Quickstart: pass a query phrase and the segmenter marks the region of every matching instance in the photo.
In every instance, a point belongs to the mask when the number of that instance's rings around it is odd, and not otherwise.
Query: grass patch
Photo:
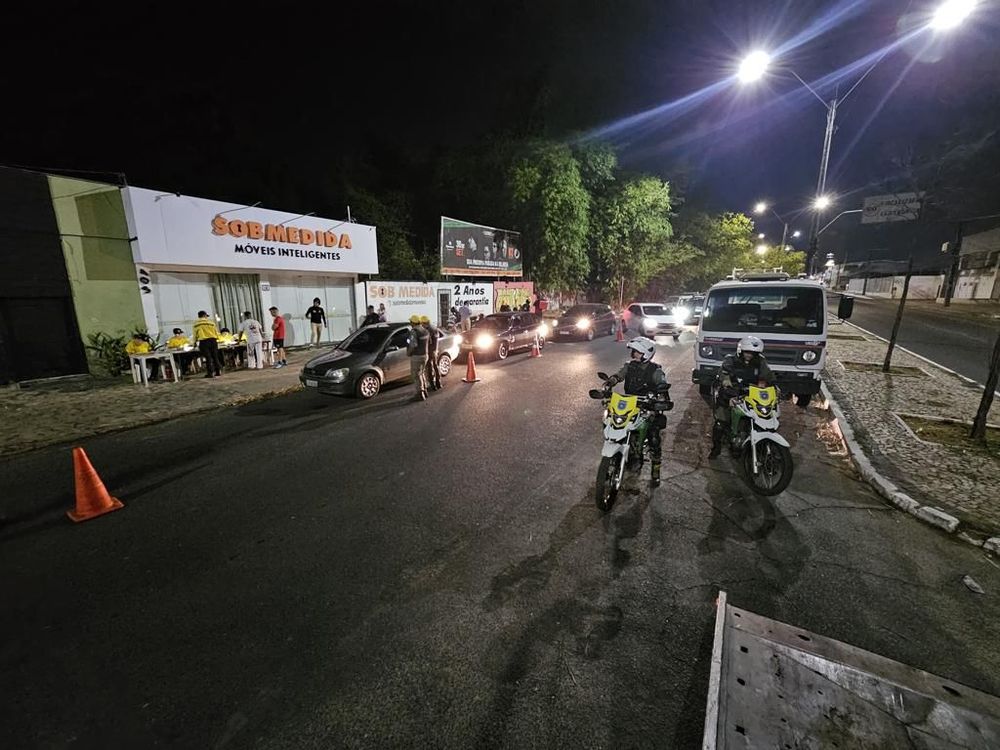
[[[906,415],[898,415],[921,440],[937,443],[957,453],[981,455],[1000,460],[1000,429],[993,427],[987,427],[985,444],[974,441],[969,437],[971,425],[936,420]]]
[[[862,362],[842,361],[841,363],[847,371],[875,373],[882,373],[882,363],[868,363]],[[916,367],[892,365],[888,374],[912,377],[927,377],[927,373]]]

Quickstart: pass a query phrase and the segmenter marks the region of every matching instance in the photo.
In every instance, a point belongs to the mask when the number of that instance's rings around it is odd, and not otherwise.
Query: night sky
[[[192,3],[34,5],[9,17],[3,50],[5,118],[0,163],[49,169],[124,172],[130,184],[333,216],[344,212],[333,206],[314,206],[331,174],[361,160],[390,184],[396,163],[474,144],[497,132],[541,132],[557,138],[601,137],[619,146],[624,166],[658,174],[682,187],[689,199],[718,210],[750,210],[757,198],[771,199],[780,211],[796,214],[814,193],[825,115],[822,105],[792,79],[778,74],[751,88],[726,82],[740,56],[751,48],[786,49],[780,59],[809,82],[827,77],[823,96],[845,93],[861,73],[828,76],[896,40],[937,3],[900,0],[842,2],[537,0],[533,2],[405,2],[331,3],[328,10],[292,3],[238,3],[227,12]],[[983,2],[970,22],[929,46],[927,34],[889,54],[840,110],[827,187],[839,195],[839,208],[855,208],[893,171],[892,158],[902,147],[942,137],[956,117],[981,105],[1000,80],[997,7]],[[838,252],[872,242],[849,231],[829,233],[827,242]],[[781,225],[764,221],[760,227],[777,241]],[[808,219],[792,222],[806,234]]]

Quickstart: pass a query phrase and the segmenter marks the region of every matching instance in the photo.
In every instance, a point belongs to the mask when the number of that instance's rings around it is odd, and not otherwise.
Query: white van
[[[795,394],[799,406],[805,406],[813,395],[819,392],[826,351],[828,316],[825,288],[819,283],[804,279],[790,279],[786,274],[756,274],[717,283],[707,293],[698,330],[692,377],[703,396],[709,395],[725,356],[736,352],[738,341],[749,334],[763,339],[765,357],[776,378],[776,384],[784,394]],[[838,311],[841,320],[850,317],[853,307],[853,298],[842,296]]]

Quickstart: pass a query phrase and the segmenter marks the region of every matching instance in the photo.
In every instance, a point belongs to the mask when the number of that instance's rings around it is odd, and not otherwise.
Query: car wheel
[[[364,399],[368,399],[372,398],[379,393],[381,386],[381,381],[377,374],[370,372],[366,372],[358,380],[356,384],[355,390],[358,397]]]
[[[541,336],[539,336],[537,340],[538,340],[538,346],[540,350],[545,348],[546,341],[545,337]]]
[[[497,360],[504,360],[508,357],[509,353],[509,347],[508,343],[503,341],[499,343],[496,353]]]
[[[438,358],[438,369],[441,376],[443,377],[447,376],[452,368],[452,359],[449,354],[445,353]]]
[[[585,336],[587,341],[593,341],[595,337],[595,333],[593,327],[587,329]]]
[[[673,334],[673,336],[672,337],[675,342],[679,340],[680,336],[679,332],[678,334]]]

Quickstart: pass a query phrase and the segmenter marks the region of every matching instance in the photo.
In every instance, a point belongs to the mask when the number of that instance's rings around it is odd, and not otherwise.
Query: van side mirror
[[[855,298],[850,296],[841,296],[838,306],[838,318],[842,320],[848,320],[852,315],[854,306]]]

